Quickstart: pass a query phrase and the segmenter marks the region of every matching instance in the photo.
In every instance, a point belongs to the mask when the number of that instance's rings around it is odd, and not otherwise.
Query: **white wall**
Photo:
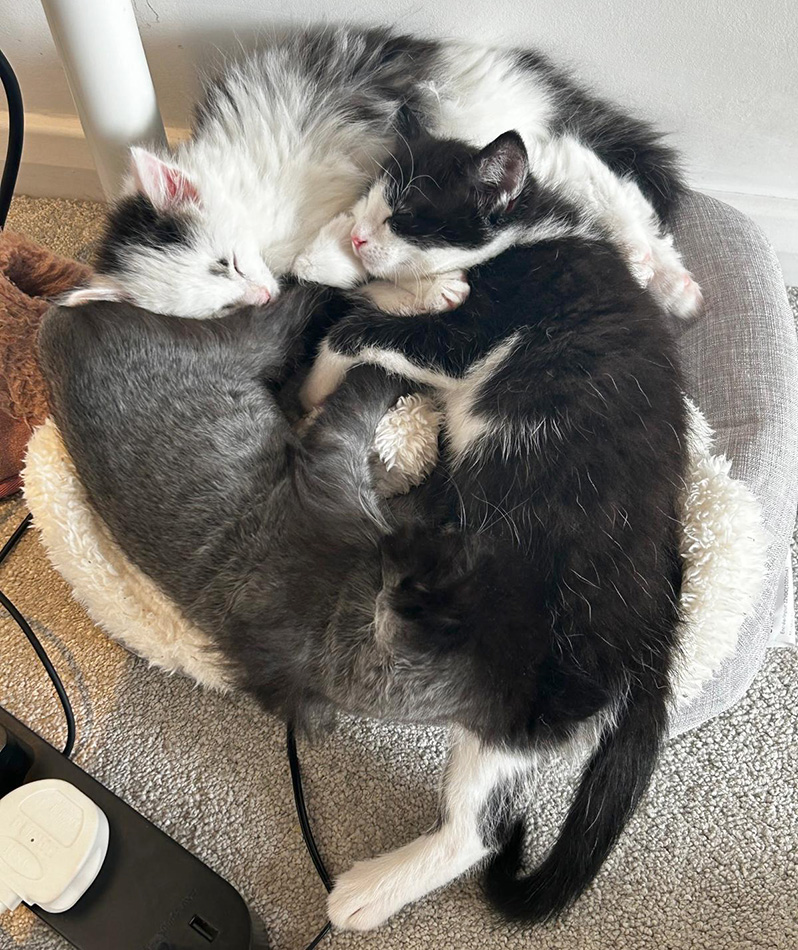
[[[798,283],[798,4],[793,0],[523,0],[441,0],[432,3],[403,0],[381,5],[373,0],[294,0],[290,7],[293,21],[350,19],[364,23],[390,23],[402,29],[502,43],[536,45],[575,67],[582,78],[672,133],[695,185],[715,192],[748,211],[764,225]],[[17,71],[31,118],[22,190],[41,194],[98,195],[98,190],[73,107],[38,0],[12,0],[0,14],[3,48]],[[194,88],[195,65],[209,65],[219,52],[256,44],[258,29],[272,22],[286,22],[287,4],[268,0],[133,0],[166,125],[177,129],[187,124]]]

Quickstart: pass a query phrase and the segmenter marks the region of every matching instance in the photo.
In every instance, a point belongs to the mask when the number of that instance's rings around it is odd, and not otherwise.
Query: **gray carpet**
[[[389,950],[531,947],[554,950],[795,950],[798,940],[798,651],[773,651],[745,699],[732,712],[669,744],[646,799],[594,886],[564,920],[529,934],[493,921],[474,878],[464,880],[401,913],[380,932],[365,935],[335,934],[325,946],[339,950],[373,947]],[[31,532],[2,571],[2,587],[33,621],[64,678],[76,708],[79,736],[75,760],[237,886],[268,926],[274,950],[301,950],[324,920],[324,896],[302,844],[294,812],[284,755],[282,728],[246,698],[222,699],[193,688],[189,682],[153,671],[106,638],[70,598],[68,589],[46,562],[37,538]],[[345,720],[337,731],[313,749],[301,748],[311,812],[320,845],[332,871],[344,870],[353,860],[399,844],[428,827],[435,817],[435,789],[443,760],[441,734]],[[0,619],[0,702],[55,743],[63,741],[62,713],[45,676],[17,629]],[[78,253],[97,233],[99,208],[87,204],[19,199],[10,225],[65,253]],[[0,919],[0,949],[54,950],[66,946],[23,908]],[[549,839],[564,803],[565,769],[554,767],[530,804],[539,848]],[[0,505],[0,538],[5,538],[25,511],[19,498]],[[798,312],[798,293],[792,291],[793,308]]]

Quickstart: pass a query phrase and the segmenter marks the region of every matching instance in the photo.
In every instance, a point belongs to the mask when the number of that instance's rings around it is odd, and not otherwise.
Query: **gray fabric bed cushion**
[[[681,202],[674,224],[675,238],[688,266],[703,288],[706,302],[705,313],[680,328],[680,346],[687,389],[716,431],[716,450],[732,459],[732,475],[746,481],[762,503],[764,525],[770,536],[767,579],[758,603],[741,630],[736,654],[729,659],[697,698],[672,724],[672,735],[688,730],[728,709],[742,697],[760,667],[767,647],[783,636],[784,607],[788,592],[789,549],[798,503],[798,341],[779,263],[761,230],[744,215],[719,201],[693,192]]]

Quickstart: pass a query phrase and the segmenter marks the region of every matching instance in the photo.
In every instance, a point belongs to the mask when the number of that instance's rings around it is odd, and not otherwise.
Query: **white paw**
[[[407,902],[393,885],[390,876],[385,877],[379,873],[379,859],[358,862],[349,871],[338,877],[328,899],[328,916],[333,925],[339,929],[365,931],[377,928],[386,921]]]
[[[669,313],[682,318],[693,317],[701,311],[703,304],[703,297],[699,286],[686,269],[679,253],[673,245],[673,236],[667,235],[656,240],[652,246],[653,276],[649,285],[650,289]]]
[[[461,305],[467,298],[470,292],[470,286],[463,271],[457,271],[438,275],[434,275],[424,281],[419,289],[419,299],[421,312],[444,312],[455,309]]]
[[[361,290],[377,307],[385,312],[403,316],[450,311],[461,305],[469,295],[471,289],[462,270],[438,275],[431,275],[419,278],[409,276],[401,278],[395,283],[379,280],[367,284]]]
[[[657,269],[650,285],[651,290],[666,310],[673,315],[683,318],[689,318],[697,315],[703,307],[703,297],[700,287],[687,270],[680,264],[675,267]]]
[[[304,410],[308,412],[322,405],[325,400],[338,389],[354,361],[337,353],[333,352],[325,341],[322,345],[315,361],[299,392],[299,401]]]
[[[353,251],[351,241],[351,233],[354,217],[349,211],[338,215],[322,228],[309,247],[295,259],[292,270],[295,276],[303,280],[341,288],[351,287],[363,281],[366,276],[364,267]]]
[[[654,275],[654,270],[651,247],[647,242],[643,242],[627,246],[627,260],[634,279],[643,287],[647,287],[651,281]]]
[[[416,295],[412,291],[391,282],[380,280],[375,280],[360,288],[359,292],[373,303],[379,310],[393,315],[408,316],[425,312],[419,305]]]
[[[387,473],[380,480],[380,494],[384,497],[405,493],[422,482],[433,471],[438,459],[438,440],[442,416],[429,397],[417,394],[400,397],[395,406],[380,420],[375,432],[374,448]]]
[[[674,283],[671,292],[667,298],[666,305],[669,311],[679,317],[687,319],[696,316],[702,311],[704,303],[703,295],[700,286],[685,269]]]

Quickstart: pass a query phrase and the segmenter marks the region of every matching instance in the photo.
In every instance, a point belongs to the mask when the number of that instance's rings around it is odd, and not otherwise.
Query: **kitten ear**
[[[152,153],[140,147],[131,147],[130,172],[135,189],[149,199],[156,209],[164,211],[191,202],[199,204],[199,194],[191,180],[177,167],[161,159]]]
[[[521,192],[526,181],[529,169],[527,150],[519,134],[514,131],[508,131],[498,137],[481,151],[477,160],[477,171],[480,187],[483,192],[488,210],[493,213],[508,210]]]
[[[119,301],[127,299],[121,285],[111,278],[104,275],[95,275],[89,284],[74,289],[65,293],[55,300],[56,305],[70,307],[96,300]]]

